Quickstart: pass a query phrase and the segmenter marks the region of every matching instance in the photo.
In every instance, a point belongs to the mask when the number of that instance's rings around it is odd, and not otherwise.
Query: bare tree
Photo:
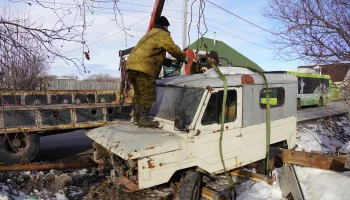
[[[276,55],[283,59],[289,60],[298,59],[302,59],[316,64],[327,63],[325,64],[350,62],[350,4],[348,0],[269,0],[269,7],[264,11],[264,16],[279,22],[280,26],[275,28],[273,38],[270,42],[276,48]]]
[[[24,3],[27,5],[31,5],[35,3],[39,4],[44,8],[52,10],[55,13],[57,20],[54,24],[44,25],[45,18],[35,19],[34,22],[30,20],[29,15],[22,11],[18,12],[14,12],[12,7],[14,4],[9,3],[4,5],[0,13],[0,63],[3,68],[10,70],[12,66],[5,60],[16,57],[24,59],[31,59],[35,58],[42,62],[51,62],[55,59],[60,59],[64,61],[68,64],[74,64],[81,71],[87,71],[82,63],[82,59],[72,58],[62,54],[60,51],[64,44],[68,42],[76,42],[85,45],[84,36],[84,28],[89,25],[83,20],[80,24],[76,24],[75,20],[66,20],[67,17],[72,14],[72,10],[68,9],[46,6],[43,1],[27,1],[23,0],[11,1],[8,2],[17,3]],[[37,56],[38,52],[41,52],[45,56],[38,58]],[[88,55],[88,52],[84,52]]]
[[[43,77],[46,73],[48,66],[47,61],[50,59],[46,58],[47,52],[40,44],[25,33],[22,32],[18,29],[12,26],[8,26],[0,23],[0,63],[2,74],[0,81],[0,90],[33,90],[40,85]],[[9,21],[13,20],[20,21],[23,26],[30,24],[30,20],[28,15],[14,12],[13,13],[9,7],[3,10],[1,14],[1,20],[6,19]],[[23,53],[22,50],[28,50]]]
[[[0,12],[0,45],[6,45],[11,46],[11,50],[15,50],[27,57],[32,54],[33,48],[23,44],[17,44],[15,36],[26,37],[24,38],[36,41],[40,46],[40,48],[48,52],[47,55],[51,60],[60,59],[66,62],[66,64],[73,64],[78,68],[79,72],[88,73],[90,72],[84,67],[84,59],[90,60],[90,56],[89,47],[85,40],[86,31],[93,21],[87,21],[87,16],[90,15],[101,12],[101,10],[109,9],[113,10],[114,20],[116,24],[125,34],[125,42],[127,36],[133,37],[127,32],[130,29],[125,28],[122,13],[118,6],[120,0],[76,0],[64,2],[57,2],[53,0],[8,0],[9,4],[10,5],[40,6],[45,10],[50,10],[56,18],[56,22],[49,24],[44,24],[45,19],[44,16],[38,19],[35,19],[35,23],[27,23],[26,19],[15,17],[10,18]],[[73,43],[71,42],[81,44],[81,51],[82,53],[80,58],[73,58],[69,56],[68,52],[61,52],[63,46],[68,43]],[[2,61],[3,56],[0,51],[0,64],[5,65]]]

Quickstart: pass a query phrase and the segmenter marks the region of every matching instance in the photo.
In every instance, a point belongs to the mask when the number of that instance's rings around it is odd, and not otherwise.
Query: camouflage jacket
[[[186,56],[184,52],[181,51],[180,47],[175,44],[170,36],[170,34],[167,30],[162,27],[156,26],[144,36],[141,39],[132,51],[127,61],[126,69],[134,70],[142,72],[152,76],[157,77],[165,60],[166,52],[170,53],[174,57],[181,62],[185,60]]]

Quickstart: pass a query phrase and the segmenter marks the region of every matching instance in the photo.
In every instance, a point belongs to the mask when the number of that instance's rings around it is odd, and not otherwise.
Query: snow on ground
[[[331,152],[334,146],[337,150],[344,146],[350,139],[350,121],[345,117],[338,117],[333,119],[331,124],[330,120],[322,119],[319,120],[315,123],[309,123],[304,125],[300,125],[297,127],[298,133],[302,136],[298,140],[297,144],[298,148],[295,150],[303,150],[308,152],[312,151],[327,152]]]
[[[39,199],[67,200],[94,199],[120,199],[151,200],[155,199],[168,200],[173,199],[172,191],[167,184],[157,187],[138,191],[134,193],[125,193],[115,187],[115,185],[104,182],[105,174],[100,174],[94,171],[83,169],[81,170],[53,170],[46,172],[18,172],[0,173],[0,200]],[[298,146],[297,150],[311,151],[330,152],[333,148],[333,144],[337,150],[343,147],[347,149],[346,145],[350,139],[350,122],[344,117],[337,117],[332,119],[332,123],[323,119],[316,122],[300,125],[298,125],[297,129],[299,137],[297,142]],[[304,189],[306,199],[314,200],[350,200],[350,172],[337,173],[332,171],[300,167],[295,167],[299,177],[301,185]],[[263,182],[257,182],[241,178],[233,177],[237,194],[237,200],[279,200],[283,199],[278,180],[271,186]],[[229,195],[228,184],[225,176],[216,176],[216,181],[207,181],[207,186],[224,194]],[[277,176],[281,174],[281,169],[276,169],[274,172]]]
[[[304,167],[295,166],[295,172],[296,170],[302,189],[303,187],[303,192],[305,199],[312,200],[349,200],[350,198],[350,189],[349,191],[350,183],[350,174],[347,172],[343,173],[333,172],[335,171],[317,169]]]
[[[329,120],[321,119],[316,122],[298,125],[297,130],[300,137],[297,139],[298,151],[306,151],[331,152],[334,144],[337,150],[346,145],[350,139],[350,121],[345,117],[332,118],[332,127]],[[328,170],[324,170],[311,168],[301,167],[295,167],[307,200],[350,200],[350,171],[341,173]],[[238,196],[237,197],[238,200],[259,200],[263,199],[270,200],[278,200],[283,199],[281,190],[279,186],[278,180],[271,186],[263,182],[256,182],[249,180],[245,180],[238,178],[234,178]],[[221,179],[212,184],[209,183],[208,186],[214,189],[227,194],[227,190],[223,191],[219,189],[223,187],[228,188],[227,179],[222,175]],[[276,169],[273,173],[281,175],[281,169]]]
[[[298,125],[298,131],[301,136],[297,141],[298,146],[297,150],[303,150],[308,152],[312,151],[316,151],[330,153],[333,149],[340,152],[349,153],[350,143],[350,121],[345,117],[332,118],[332,124],[328,118],[328,120],[324,119],[319,120],[315,123],[311,123],[304,125]],[[341,173],[328,170],[317,169],[304,167],[294,166],[306,199],[315,200],[327,200],[329,199],[350,200],[350,172],[345,172]]]

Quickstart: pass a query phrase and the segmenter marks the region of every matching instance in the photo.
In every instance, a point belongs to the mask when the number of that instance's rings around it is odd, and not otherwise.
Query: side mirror
[[[174,126],[175,130],[184,130],[185,128],[185,109],[181,108],[175,108],[175,122]]]

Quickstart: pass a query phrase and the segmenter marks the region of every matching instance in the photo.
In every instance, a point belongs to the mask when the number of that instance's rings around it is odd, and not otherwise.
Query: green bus
[[[330,102],[333,96],[333,83],[329,75],[325,75],[308,73],[304,73],[288,71],[272,71],[267,73],[293,74],[298,78],[297,109],[301,109],[302,106],[307,106],[316,105],[321,106],[325,104]]]

